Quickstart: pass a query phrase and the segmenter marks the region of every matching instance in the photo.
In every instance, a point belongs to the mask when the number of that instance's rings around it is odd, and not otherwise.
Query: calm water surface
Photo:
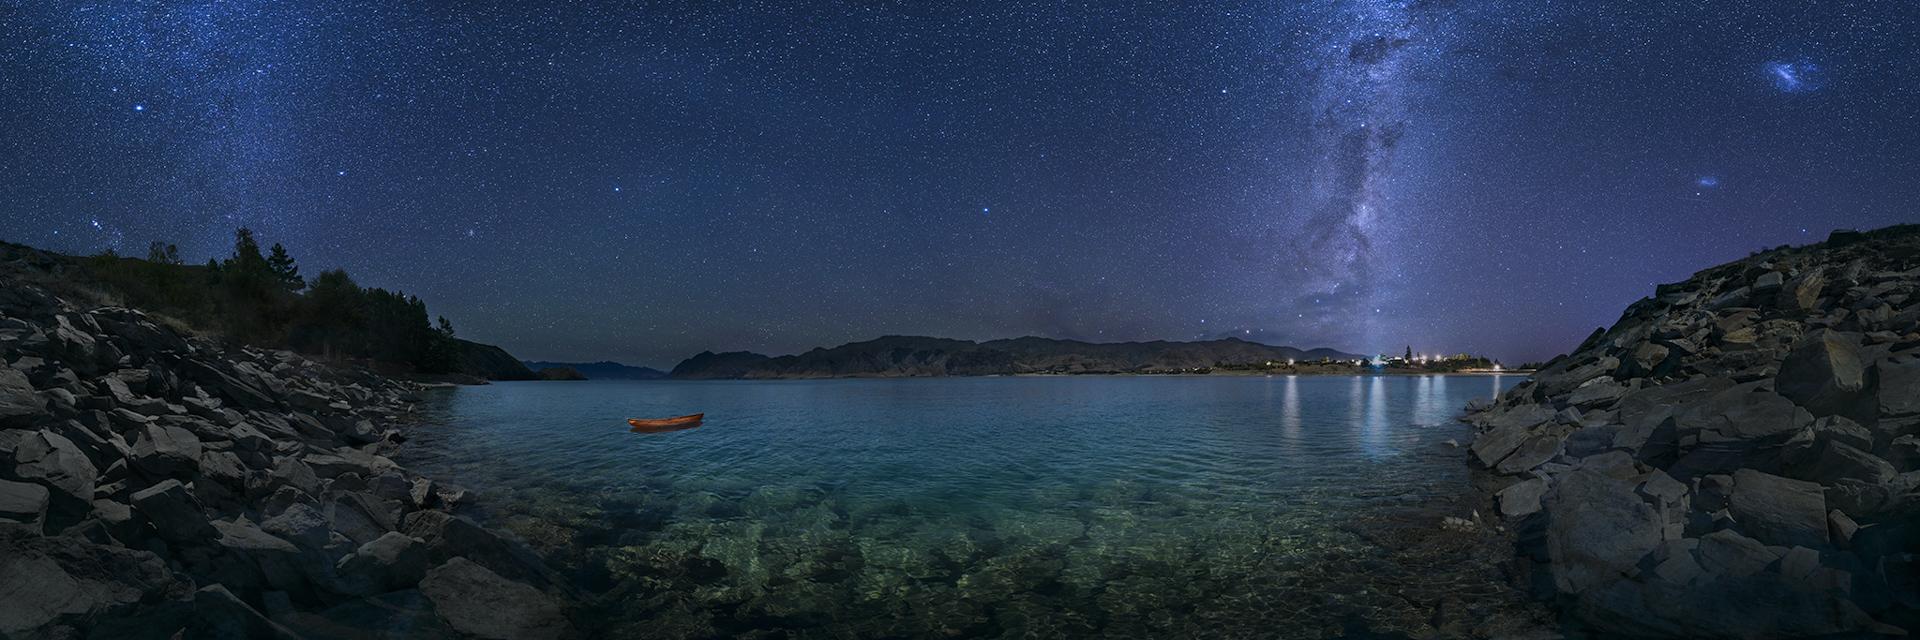
[[[568,565],[603,595],[600,632],[635,637],[1086,637],[1424,635],[1446,632],[1465,611],[1506,595],[1479,574],[1450,568],[1463,552],[1427,538],[1437,516],[1423,512],[1413,553],[1383,541],[1395,515],[1459,494],[1467,480],[1461,456],[1440,443],[1466,434],[1452,419],[1469,399],[1494,396],[1520,377],[1445,376],[1275,377],[1051,377],[798,381],[504,383],[439,393],[401,460],[426,475],[466,486],[482,498],[488,518]],[[709,416],[701,429],[667,434],[629,435],[622,420],[695,413]]]

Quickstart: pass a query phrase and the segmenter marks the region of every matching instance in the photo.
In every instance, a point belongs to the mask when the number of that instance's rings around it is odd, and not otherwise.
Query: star
[[[132,108],[134,112],[143,112],[146,110],[146,106],[143,104],[134,104]]]

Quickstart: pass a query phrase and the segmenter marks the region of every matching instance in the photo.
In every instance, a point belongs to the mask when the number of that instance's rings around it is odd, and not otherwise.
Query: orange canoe
[[[656,433],[690,429],[700,425],[705,413],[701,413],[662,419],[643,419],[631,418],[627,420],[633,433]]]

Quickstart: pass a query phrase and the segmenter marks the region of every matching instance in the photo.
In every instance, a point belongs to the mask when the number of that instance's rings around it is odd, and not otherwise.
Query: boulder
[[[1620,370],[1628,377],[1643,377],[1656,375],[1664,373],[1664,365],[1667,361],[1671,351],[1667,346],[1657,343],[1647,342],[1635,347]]]
[[[328,506],[334,529],[356,543],[366,544],[395,529],[395,516],[392,510],[373,497],[358,493],[345,493],[337,496]]]
[[[1555,585],[1561,593],[1576,594],[1621,579],[1661,542],[1663,527],[1653,509],[1635,493],[1634,484],[1584,470],[1575,470],[1561,477],[1547,500],[1549,522],[1545,536]]]
[[[335,573],[345,593],[364,596],[413,587],[424,577],[429,565],[429,555],[425,545],[416,539],[399,532],[389,532],[363,545],[337,562]]]
[[[0,537],[0,637],[19,638],[60,637],[54,624],[67,623],[87,627],[101,618],[129,612],[143,602],[162,602],[183,596],[189,587],[177,580],[153,553],[90,543],[75,537],[57,537],[24,539]],[[91,637],[125,637],[130,635],[96,627]],[[145,638],[154,635],[147,629]]]
[[[1856,339],[1833,331],[1823,330],[1807,336],[1795,346],[1781,365],[1777,380],[1778,392],[1818,417],[1848,412],[1857,405],[1865,385],[1865,367],[1861,361]]]
[[[1502,515],[1511,518],[1521,517],[1538,512],[1541,507],[1541,500],[1548,487],[1547,480],[1539,478],[1534,478],[1514,484],[1498,492],[1499,507]]]
[[[246,640],[259,639],[298,640],[301,636],[272,621],[236,596],[224,586],[215,584],[198,589],[192,601],[193,618],[186,628],[186,637],[214,640]]]
[[[1483,466],[1490,468],[1522,445],[1530,434],[1531,428],[1547,422],[1555,416],[1552,409],[1538,405],[1529,404],[1507,410],[1489,418],[1487,430],[1477,435],[1468,449]]]
[[[1568,404],[1581,409],[1599,409],[1610,407],[1627,393],[1628,388],[1609,378],[1602,378],[1576,389],[1569,397]]]
[[[1821,546],[1828,543],[1826,502],[1821,485],[1777,476],[1749,469],[1739,469],[1733,475],[1733,486],[1727,507],[1744,532],[1765,543],[1786,546]]]
[[[49,492],[46,487],[38,484],[0,480],[0,536],[11,530],[39,535],[43,533],[44,516],[49,504]]]
[[[1813,309],[1827,283],[1824,269],[1817,268],[1800,274],[1786,283],[1776,295],[1776,307],[1789,312],[1805,312]]]
[[[1839,438],[1827,438],[1816,444],[1812,455],[1794,468],[1794,477],[1830,485],[1842,479],[1854,479],[1871,484],[1883,484],[1893,479],[1897,472],[1891,464]]]
[[[1533,469],[1550,460],[1560,453],[1565,437],[1562,432],[1550,431],[1532,436],[1526,440],[1510,455],[1500,461],[1495,468],[1497,472],[1508,475],[1523,473]]]
[[[311,505],[300,503],[294,503],[278,514],[264,521],[261,526],[262,530],[282,539],[289,541],[302,548],[312,550],[324,548],[331,539],[330,523],[323,511]]]
[[[1701,537],[1697,552],[1702,567],[1713,574],[1740,577],[1752,575],[1762,571],[1782,556],[1761,542],[1731,530],[1722,530],[1713,532]]]
[[[92,462],[76,444],[67,438],[50,431],[39,431],[21,440],[16,446],[14,456],[16,464],[12,474],[18,479],[41,483],[53,489],[55,497],[83,509],[89,506],[94,496],[95,483],[99,473]]]
[[[528,585],[511,581],[467,559],[456,557],[430,570],[420,583],[420,590],[433,604],[438,615],[457,631],[479,638],[506,640],[524,639],[533,640],[572,637],[574,633],[559,602]]]
[[[25,374],[9,367],[0,366],[0,427],[10,424],[23,425],[46,409],[46,400],[36,392]]]
[[[1875,364],[1878,381],[1878,413],[1882,416],[1901,416],[1920,415],[1920,352],[1910,352],[1882,359]]]
[[[212,573],[219,583],[237,587],[249,587],[249,591],[265,588],[283,591],[304,590],[306,579],[301,567],[301,551],[299,547],[244,520],[211,522],[219,537],[212,542],[225,554]]]
[[[1702,401],[1692,404],[1674,416],[1675,426],[1681,439],[1699,442],[1735,442],[1783,436],[1811,424],[1813,417],[1783,396],[1766,390],[1759,381],[1734,386],[1714,394]]]
[[[203,449],[200,439],[187,429],[150,422],[143,428],[133,446],[134,465],[143,472],[156,477],[188,477],[197,470]]]
[[[202,513],[197,501],[184,484],[170,478],[131,495],[133,507],[151,524],[163,539],[172,542],[195,542],[218,533]]]

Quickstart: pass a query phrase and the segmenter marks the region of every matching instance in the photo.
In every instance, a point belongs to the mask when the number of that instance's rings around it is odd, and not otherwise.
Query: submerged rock
[[[531,640],[568,638],[575,634],[559,603],[544,593],[528,585],[511,581],[471,561],[456,557],[428,571],[420,583],[420,591],[433,603],[436,613],[457,631],[474,637],[504,640]]]

